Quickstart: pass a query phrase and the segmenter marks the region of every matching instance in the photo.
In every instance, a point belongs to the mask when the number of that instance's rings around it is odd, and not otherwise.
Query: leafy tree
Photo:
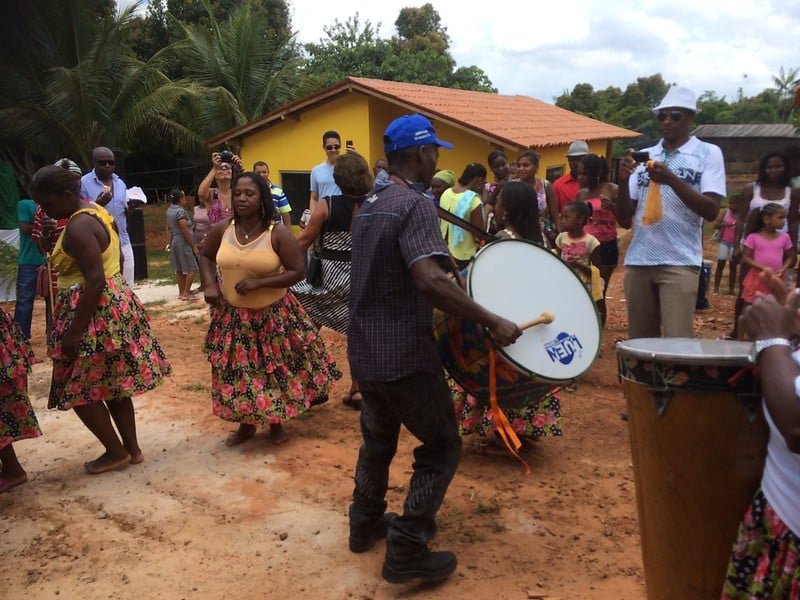
[[[421,7],[402,9],[395,23],[397,34],[389,40],[382,39],[376,34],[381,25],[373,26],[369,19],[362,24],[357,13],[342,23],[338,21],[324,29],[325,37],[318,42],[304,45],[308,61],[304,72],[310,83],[321,87],[333,84],[347,76],[361,76],[393,81],[401,81],[491,92],[497,92],[486,74],[477,66],[459,67],[449,52],[449,38],[438,14],[430,3]]]
[[[140,62],[132,55],[123,40],[123,33],[137,6],[132,6],[116,16],[108,16],[109,1],[105,0],[64,0],[56,3],[40,1],[8,4],[0,27],[0,52],[5,57],[0,66],[0,78],[4,83],[0,88],[0,156],[14,166],[19,178],[24,181],[43,163],[67,156],[88,167],[91,149],[98,145],[126,147],[135,136],[145,134],[171,140],[180,147],[197,146],[197,136],[174,119],[174,107],[185,93],[153,65]]]
[[[378,37],[377,31],[380,27],[380,23],[374,26],[368,19],[362,24],[358,14],[350,17],[343,23],[337,20],[332,25],[322,28],[325,36],[319,43],[311,43],[304,45],[307,56],[307,64],[304,72],[313,86],[326,87],[348,76],[356,76],[380,78],[384,75],[384,64],[390,57],[392,50],[388,42]]]
[[[151,62],[183,64],[185,78],[181,83],[187,92],[178,107],[183,122],[189,123],[192,131],[201,138],[207,138],[227,129],[241,125],[297,98],[305,90],[297,84],[302,61],[292,36],[280,36],[272,32],[270,23],[265,14],[251,8],[250,3],[243,3],[234,9],[225,21],[218,21],[207,3],[210,26],[200,23],[190,26],[179,22],[180,39],[156,55]]]

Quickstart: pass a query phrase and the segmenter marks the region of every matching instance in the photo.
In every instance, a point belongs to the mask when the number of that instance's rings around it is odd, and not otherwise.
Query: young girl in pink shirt
[[[786,221],[787,212],[784,207],[776,203],[768,203],[759,210],[753,211],[749,220],[745,238],[742,262],[749,269],[742,283],[742,300],[751,305],[759,292],[768,295],[769,291],[759,276],[763,269],[770,268],[783,278],[795,259],[794,248],[788,233],[781,231]]]

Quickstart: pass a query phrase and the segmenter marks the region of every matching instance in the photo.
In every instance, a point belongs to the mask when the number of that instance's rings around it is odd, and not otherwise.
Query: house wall
[[[308,189],[302,185],[311,169],[325,159],[321,136],[327,130],[337,130],[341,136],[343,146],[347,140],[352,140],[356,148],[372,165],[378,159],[384,157],[382,137],[386,126],[394,119],[413,110],[357,92],[352,92],[332,99],[245,136],[239,151],[246,169],[250,169],[255,161],[262,160],[269,164],[271,180],[279,185],[291,187],[292,193],[287,190],[292,207],[295,222],[308,202]],[[487,154],[497,146],[467,131],[433,119],[433,124],[438,136],[454,145],[454,150],[441,150],[438,165],[440,169],[452,169],[458,177],[468,163],[479,162],[486,165]],[[535,149],[541,155],[539,177],[545,177],[548,169],[562,167],[564,173],[569,169],[565,155],[568,144]],[[607,140],[590,142],[590,150],[599,155],[606,155]],[[517,158],[518,150],[505,148],[510,161]]]

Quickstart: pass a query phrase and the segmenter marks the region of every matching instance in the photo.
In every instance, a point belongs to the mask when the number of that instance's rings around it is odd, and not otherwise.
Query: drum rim
[[[746,367],[753,364],[750,354],[753,343],[739,340],[717,340],[708,338],[662,338],[651,337],[649,338],[635,338],[618,342],[615,346],[615,351],[620,358],[632,358],[642,361],[670,364],[695,365],[703,364],[709,366],[733,366]],[[702,364],[699,356],[675,353],[677,352],[657,354],[654,350],[635,346],[636,342],[644,341],[648,343],[663,343],[665,339],[671,342],[691,342],[695,343],[710,342],[716,342],[740,346],[743,352],[736,355],[708,355],[702,357]]]
[[[470,263],[466,279],[467,293],[474,299],[471,274],[476,260],[485,249],[495,245],[510,242],[528,244],[545,253],[562,263],[573,277],[580,283],[580,287],[587,296],[593,309],[599,333],[597,348],[586,369],[573,377],[566,379],[555,379],[541,375],[531,370],[515,360],[487,334],[486,336],[497,352],[501,354],[505,360],[526,375],[538,378],[546,382],[557,383],[576,380],[589,372],[600,354],[602,349],[603,328],[601,319],[595,302],[575,271],[558,255],[530,240],[515,238],[505,238],[494,240],[479,249]]]

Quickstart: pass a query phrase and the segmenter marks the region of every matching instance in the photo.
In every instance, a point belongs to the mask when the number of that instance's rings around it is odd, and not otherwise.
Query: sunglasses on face
[[[338,150],[340,149],[341,145],[337,144],[333,144],[335,145],[327,145],[325,146],[325,150],[329,151]]]
[[[668,117],[674,122],[680,121],[684,116],[682,112],[678,111],[662,111],[657,114],[657,121],[661,122],[665,121]]]
[[[114,166],[115,164],[115,160],[99,160],[95,163],[99,166]]]

